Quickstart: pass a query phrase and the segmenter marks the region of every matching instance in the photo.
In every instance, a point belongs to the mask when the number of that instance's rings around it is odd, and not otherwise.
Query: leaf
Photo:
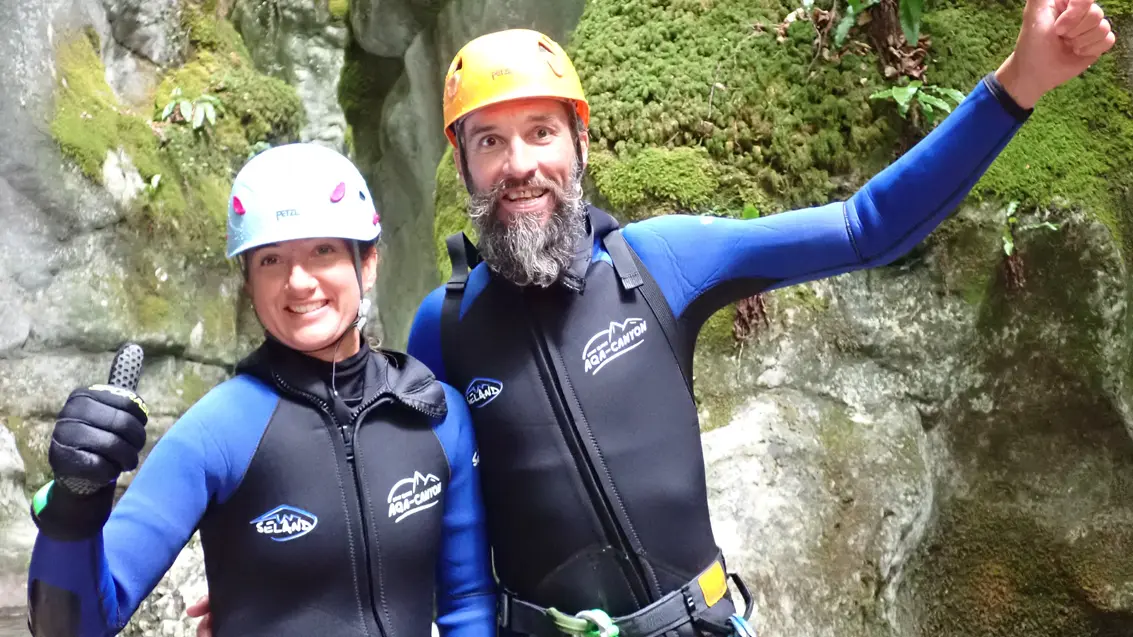
[[[1039,222],[1041,223],[1031,224],[1027,225],[1020,228],[1021,231],[1030,230],[1041,229],[1045,229],[1053,231],[1057,231],[1059,228],[1059,224],[1054,224],[1050,222]]]
[[[195,130],[201,128],[204,122],[205,118],[205,110],[204,106],[196,108],[194,111],[192,122],[192,128]]]
[[[870,99],[878,99],[893,98],[895,97],[893,87],[888,89],[881,90],[869,95]]]
[[[924,105],[929,105],[934,108],[942,111],[946,113],[950,113],[952,109],[948,103],[935,96],[927,94],[923,91],[917,93],[917,99]]]
[[[182,93],[180,87],[175,87],[171,93],[171,98],[175,98],[179,97]]]
[[[1003,243],[1005,254],[1010,257],[1014,251],[1014,240],[1009,230],[1005,229],[1003,233]]]
[[[193,114],[193,107],[191,103],[187,100],[181,100],[178,107],[182,118],[186,121],[188,121],[192,118]]]
[[[209,124],[215,126],[216,117],[216,113],[214,105],[210,103],[204,104],[204,110]]]
[[[919,83],[912,82],[908,86],[902,87],[893,87],[893,96],[903,112],[907,111],[911,100],[919,87]],[[918,84],[914,87],[914,83]]]
[[[907,41],[910,45],[915,46],[919,39],[919,33],[923,11],[923,0],[900,0],[900,7],[899,7],[901,27]]]
[[[956,89],[940,87],[935,87],[936,90],[948,97],[958,104],[964,100],[966,96],[964,93]]]
[[[854,13],[851,8],[839,23],[835,31],[835,36],[834,41],[836,47],[840,47],[843,43],[854,23]]]
[[[760,215],[758,208],[752,204],[746,203],[743,208],[742,217],[744,219],[754,219],[759,217]]]
[[[161,113],[160,120],[167,120],[170,116],[175,108],[176,104],[175,102],[169,102],[165,107]]]
[[[1006,210],[1006,214],[1010,217],[1012,217],[1018,207],[1019,203],[1016,199],[1008,203],[1008,205]]]
[[[161,175],[162,174],[158,173],[153,175],[150,181],[150,187],[152,190],[156,190],[161,180]]]

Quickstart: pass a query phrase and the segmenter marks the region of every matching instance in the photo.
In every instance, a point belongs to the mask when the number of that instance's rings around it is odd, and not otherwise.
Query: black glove
[[[148,420],[148,407],[134,392],[140,376],[143,353],[137,345],[129,343],[120,349],[113,362],[108,384],[79,389],[72,392],[65,403],[56,422],[49,448],[49,460],[55,479],[38,492],[32,503],[33,520],[46,535],[64,540],[82,539],[99,533],[110,515],[114,494],[113,484],[122,472],[136,469],[146,438],[145,426]]]
[[[96,489],[113,483],[122,472],[136,469],[146,438],[145,426],[148,420],[148,411],[143,401],[133,391],[107,385],[97,385],[71,392],[56,422],[49,449],[49,462],[58,482],[81,495],[84,489],[80,486],[84,481]]]

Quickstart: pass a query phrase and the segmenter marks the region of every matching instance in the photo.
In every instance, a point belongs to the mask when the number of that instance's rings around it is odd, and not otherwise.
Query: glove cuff
[[[41,532],[46,536],[59,541],[76,541],[88,539],[99,534],[109,517],[113,506],[115,487],[113,483],[87,495],[77,495],[53,481],[48,483],[37,492],[33,499],[31,510],[33,520]]]

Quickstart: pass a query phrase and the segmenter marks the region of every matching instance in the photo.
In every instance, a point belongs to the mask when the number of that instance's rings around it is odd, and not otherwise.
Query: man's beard
[[[469,205],[469,214],[479,238],[478,249],[487,265],[501,277],[517,285],[551,286],[571,263],[585,230],[585,205],[582,195],[582,167],[577,163],[570,180],[564,187],[539,176],[524,181],[504,180],[497,182],[491,190],[473,195]],[[546,221],[533,214],[511,215],[507,221],[501,220],[499,209],[502,193],[510,188],[548,189],[548,195],[554,198],[554,208]]]

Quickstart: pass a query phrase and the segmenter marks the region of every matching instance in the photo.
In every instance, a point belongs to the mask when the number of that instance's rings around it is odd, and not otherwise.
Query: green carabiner
[[[575,637],[618,637],[620,630],[607,613],[599,609],[581,611],[572,616],[550,607],[547,612],[552,618],[557,628],[565,634]]]

